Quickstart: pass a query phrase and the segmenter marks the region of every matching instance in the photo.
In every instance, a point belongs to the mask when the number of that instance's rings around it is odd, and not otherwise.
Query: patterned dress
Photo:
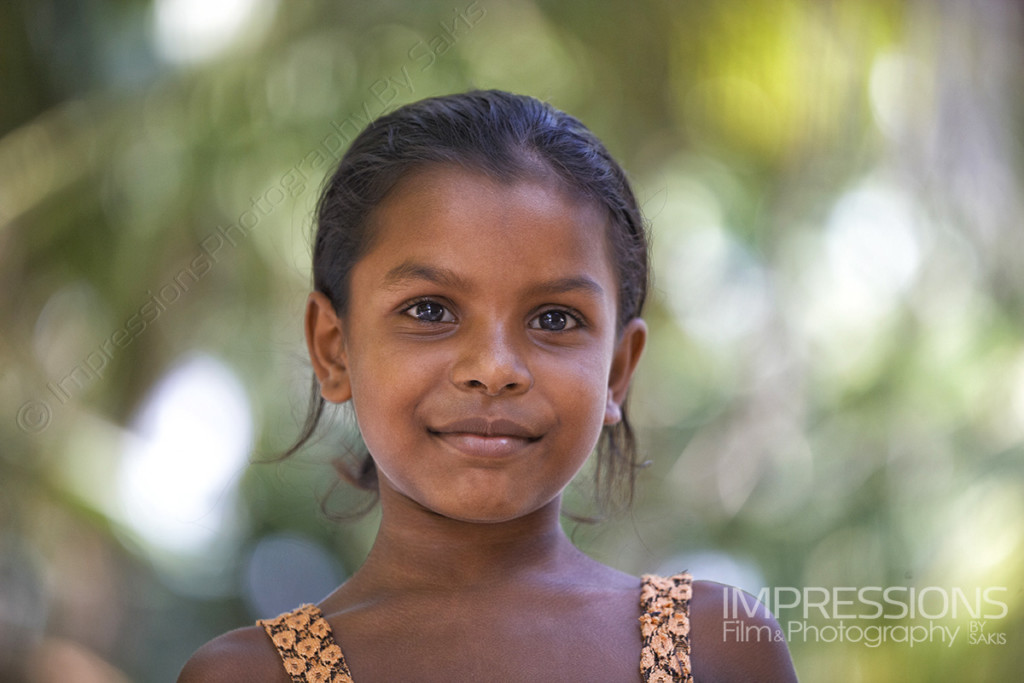
[[[639,666],[642,680],[646,683],[692,683],[689,636],[689,604],[692,594],[692,577],[686,572],[669,577],[646,575],[642,576],[640,631],[643,640]],[[294,683],[353,683],[351,673],[329,625],[315,605],[305,605],[272,619],[258,621],[270,637]]]

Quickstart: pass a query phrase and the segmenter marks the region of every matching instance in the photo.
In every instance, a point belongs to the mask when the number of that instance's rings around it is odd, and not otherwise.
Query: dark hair
[[[627,322],[640,315],[646,296],[649,278],[647,236],[641,212],[623,170],[589,129],[576,119],[535,98],[491,90],[429,98],[409,104],[375,120],[355,138],[322,191],[316,209],[316,231],[313,252],[313,287],[329,298],[340,317],[345,315],[348,303],[350,270],[369,249],[374,235],[369,227],[371,214],[400,180],[411,172],[434,164],[452,164],[480,172],[502,182],[554,175],[568,192],[604,206],[609,217],[607,235],[619,283],[617,326],[619,334]],[[623,405],[622,421],[604,428],[599,441],[595,483],[600,509],[613,502],[631,504],[638,459],[635,438]],[[368,452],[359,459],[335,463],[340,474],[358,488],[377,491],[377,470]],[[307,418],[300,435],[283,457],[293,454],[311,439],[322,417],[325,403],[314,375]]]

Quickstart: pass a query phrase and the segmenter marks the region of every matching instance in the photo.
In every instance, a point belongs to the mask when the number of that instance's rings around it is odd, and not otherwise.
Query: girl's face
[[[620,337],[616,331],[617,282],[606,242],[607,217],[597,204],[568,197],[555,182],[523,181],[508,185],[457,167],[435,166],[406,177],[373,214],[371,250],[352,268],[347,316],[339,321],[323,295],[312,294],[306,323],[310,349],[325,399],[340,403],[351,398],[362,435],[377,465],[382,498],[396,493],[438,514],[465,521],[505,521],[553,504],[593,450],[603,425],[615,423],[647,331],[640,319],[630,322]]]

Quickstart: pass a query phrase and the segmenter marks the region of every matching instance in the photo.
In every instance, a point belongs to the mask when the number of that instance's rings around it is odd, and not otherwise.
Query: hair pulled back
[[[618,281],[617,329],[620,334],[626,322],[640,315],[646,296],[649,276],[647,236],[640,209],[623,170],[589,129],[575,118],[535,98],[490,89],[431,98],[408,104],[375,120],[355,138],[323,188],[316,207],[316,230],[313,251],[313,287],[327,296],[341,318],[347,313],[351,269],[373,245],[372,213],[399,181],[412,172],[433,165],[457,165],[506,183],[530,179],[556,179],[567,192],[604,207],[608,217],[606,237]],[[623,405],[622,421],[604,428],[599,441],[595,479],[598,502],[602,510],[611,502],[631,503],[638,456],[634,434]],[[377,491],[377,473],[371,454],[365,453],[354,461],[338,461],[335,466],[344,478],[363,490]],[[299,437],[283,456],[292,455],[312,438],[326,407],[314,375],[307,418]]]

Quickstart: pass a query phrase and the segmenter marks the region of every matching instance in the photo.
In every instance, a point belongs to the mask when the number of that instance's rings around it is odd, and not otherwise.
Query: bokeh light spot
[[[198,554],[223,537],[234,519],[234,484],[249,452],[253,426],[246,394],[233,373],[217,360],[207,356],[197,356],[172,369],[154,388],[140,411],[130,436],[126,439],[119,479],[119,492],[128,524],[150,545],[173,554]]]

